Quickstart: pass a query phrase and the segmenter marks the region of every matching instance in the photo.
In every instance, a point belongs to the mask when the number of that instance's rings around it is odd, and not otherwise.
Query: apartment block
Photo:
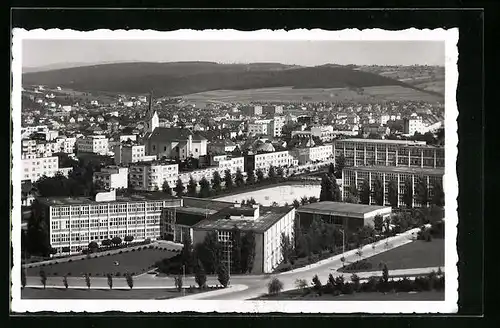
[[[106,190],[124,188],[128,188],[128,168],[124,167],[112,166],[114,167],[109,167],[101,168],[101,172],[94,172],[93,179],[94,183],[98,181],[101,183]]]
[[[102,155],[106,155],[108,152],[108,138],[102,135],[93,135],[77,139],[77,149],[79,153],[92,153]]]
[[[22,165],[23,171],[22,180],[32,180],[30,181],[35,182],[43,176],[52,177],[56,175],[56,173],[60,171],[59,167],[58,158],[57,156],[43,157],[39,157],[35,154],[22,154]]]
[[[149,162],[132,163],[129,167],[129,181],[130,187],[140,190],[147,190],[151,191],[162,188],[164,181],[167,181],[171,189],[175,186],[179,173],[178,164],[160,161],[153,161]]]

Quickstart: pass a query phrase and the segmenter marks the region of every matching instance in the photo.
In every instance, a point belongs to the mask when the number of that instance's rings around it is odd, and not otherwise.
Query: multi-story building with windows
[[[80,153],[92,153],[102,155],[106,155],[108,152],[108,138],[102,135],[93,135],[77,139],[77,151]]]
[[[104,240],[119,236],[123,241],[126,236],[131,236],[137,241],[148,239],[154,240],[160,238],[162,214],[165,208],[182,206],[182,199],[172,198],[161,193],[126,196],[116,196],[114,191],[99,193],[93,198],[64,198],[60,197],[40,198],[34,204],[34,215],[37,215],[48,223],[50,244],[56,251],[56,255],[76,254],[87,248],[90,242],[94,241],[99,244]]]
[[[403,119],[403,127],[404,133],[412,136],[417,132],[422,134],[428,131],[423,123],[422,117],[417,115],[416,113],[413,113],[410,117]]]
[[[94,172],[93,179],[94,183],[98,181],[102,184],[103,187],[107,190],[111,189],[128,188],[128,168],[124,167],[113,166],[109,167],[101,168],[101,172]]]
[[[142,162],[129,164],[129,181],[130,187],[140,190],[147,190],[152,191],[156,189],[161,190],[164,181],[167,181],[170,187],[173,188],[179,175],[178,164],[164,161],[153,161],[149,162]]]
[[[330,144],[328,145],[309,147],[297,148],[292,151],[294,153],[294,157],[298,159],[298,164],[301,165],[306,164],[317,161],[326,162],[324,161],[332,160],[333,162],[333,158],[332,145]]]
[[[213,175],[216,171],[223,177],[227,169],[233,176],[237,171],[239,169],[245,177],[244,168],[244,157],[235,157],[233,158],[226,156],[226,158],[222,158],[215,161],[216,165],[211,167],[196,170],[187,172],[179,173],[178,178],[184,183],[188,183],[191,177],[197,182],[204,178],[205,178],[209,181],[212,179]]]
[[[274,115],[279,114],[283,114],[283,106],[279,105],[266,105],[261,107],[262,111],[262,114],[269,114]]]
[[[278,167],[288,167],[298,165],[298,160],[288,151],[280,151],[278,152],[271,152],[267,153],[257,154],[248,155],[245,157],[246,161],[245,167],[247,172],[250,169],[255,171],[259,169],[263,170],[266,173],[270,166]]]
[[[121,143],[114,147],[114,154],[115,164],[128,164],[132,163],[153,161],[157,159],[157,155],[145,155],[145,145]]]
[[[57,156],[43,157],[39,157],[35,154],[22,154],[22,163],[23,173],[22,180],[32,180],[30,181],[35,182],[43,176],[51,177],[55,176],[57,172],[61,171],[59,167],[58,158]]]
[[[377,178],[383,186],[384,200],[384,205],[390,205],[389,198],[389,182],[394,181],[397,187],[398,207],[405,205],[404,201],[404,197],[407,185],[411,186],[412,190],[412,195],[416,195],[416,184],[422,179],[426,183],[428,190],[430,200],[434,194],[434,186],[437,182],[443,187],[444,168],[424,168],[402,167],[381,166],[365,167],[348,167],[344,168],[342,176],[342,195],[344,200],[348,194],[350,186],[356,186],[360,191],[364,180],[368,181],[371,190],[373,191]],[[413,196],[413,202],[412,206],[416,207],[420,206]],[[370,204],[375,204],[372,193],[370,196]]]
[[[336,159],[343,154],[346,166],[396,166],[420,168],[433,168],[444,167],[445,162],[444,147],[438,147],[426,145],[424,141],[396,140],[362,139],[352,138],[354,139],[342,139],[336,140],[333,144],[333,150]]]
[[[248,105],[240,107],[240,111],[244,113],[247,116],[257,116],[262,115],[263,111],[263,107],[259,105]]]
[[[232,235],[235,228],[241,231],[241,236],[253,232],[255,240],[255,256],[251,273],[270,273],[282,262],[281,241],[281,237],[282,233],[291,237],[293,229],[295,214],[295,209],[292,207],[263,207],[257,204],[252,207],[236,205],[224,208],[193,226],[193,244],[202,243],[206,235],[211,232],[216,231],[219,242],[223,244],[222,261],[230,268],[233,262],[232,255]]]
[[[266,119],[268,120],[256,120],[253,122],[248,124],[248,131],[250,135],[270,135],[272,132],[272,120]]]
[[[285,125],[285,117],[283,116],[274,116],[274,117],[271,123],[271,129],[270,133],[272,133],[272,136],[275,137],[281,137],[283,128]]]

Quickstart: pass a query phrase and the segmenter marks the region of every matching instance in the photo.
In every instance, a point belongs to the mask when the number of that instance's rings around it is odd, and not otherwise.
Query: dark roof
[[[232,216],[243,215],[249,216],[254,213],[254,209],[249,207],[234,208],[227,208],[220,211],[211,216],[207,219],[201,221],[194,226],[195,229],[204,230],[232,230],[235,226],[242,231],[250,231],[250,230],[261,233],[266,231],[288,213],[293,210],[293,207],[263,207],[261,206],[259,210],[260,216],[256,219],[227,219],[228,215]]]
[[[400,166],[358,166],[356,167],[345,167],[344,169],[348,170],[359,171],[368,171],[384,173],[384,172],[405,173],[413,174],[418,175],[444,175],[444,168],[427,168]]]
[[[165,141],[163,140],[174,141],[184,141],[188,139],[189,135],[191,135],[194,141],[206,140],[207,139],[198,133],[190,131],[189,129],[177,128],[157,127],[147,138],[154,140],[158,140]]]
[[[114,203],[133,202],[156,201],[173,201],[179,198],[174,197],[162,192],[147,192],[143,193],[134,194],[126,195],[116,195],[116,201],[109,201],[97,202],[91,197],[41,197],[36,199],[41,203],[50,206],[58,206],[81,205],[88,205],[101,204]]]
[[[217,210],[218,211],[224,208],[230,207],[234,206],[232,202],[219,201],[215,200],[197,198],[187,197],[183,197],[183,203],[184,207],[198,208],[203,209]]]
[[[315,203],[299,207],[297,210],[298,213],[307,213],[329,215],[356,217],[363,216],[368,213],[385,209],[390,211],[391,207],[372,205],[355,204],[349,203],[325,201]]]

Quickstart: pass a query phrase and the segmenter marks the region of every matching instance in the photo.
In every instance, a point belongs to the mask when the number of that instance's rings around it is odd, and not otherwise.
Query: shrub
[[[68,262],[72,262],[72,259],[69,259]]]
[[[312,280],[313,288],[320,296],[322,293],[322,284],[317,275],[315,275]]]
[[[268,284],[268,293],[273,295],[274,294],[278,294],[283,288],[283,283],[277,278],[275,277],[271,279],[271,280]]]
[[[132,252],[135,252],[136,250],[137,249],[132,249]]]
[[[344,283],[343,288],[341,290],[342,293],[345,294],[352,294],[354,292],[354,288],[352,283]]]

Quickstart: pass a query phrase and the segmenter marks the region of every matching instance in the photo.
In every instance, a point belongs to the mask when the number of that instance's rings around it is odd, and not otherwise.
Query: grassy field
[[[408,244],[401,246],[366,259],[367,262],[372,264],[371,269],[364,269],[360,271],[377,271],[381,270],[381,263],[385,263],[389,270],[434,267],[444,267],[444,256],[445,252],[444,245],[444,239],[434,239],[430,242],[417,240]],[[343,272],[342,268],[338,271]]]
[[[297,290],[293,290],[274,295],[267,295],[257,298],[259,300],[287,300],[310,301],[443,301],[445,298],[444,291],[428,291],[408,293],[386,293],[386,294],[378,292],[366,293],[357,293],[345,295],[334,296],[330,294],[324,294],[320,296],[315,293],[310,293],[306,295],[302,295],[302,291]]]
[[[355,101],[359,102],[378,101],[401,100],[420,100],[432,102],[441,101],[440,97],[416,90],[399,86],[386,86],[382,87],[366,87],[362,94],[346,88],[320,89],[295,89],[288,87],[258,89],[238,90],[218,90],[192,94],[181,97],[188,103],[193,103],[202,108],[208,103],[227,102],[240,102],[244,103],[253,102],[302,102],[335,101]]]
[[[174,298],[183,296],[183,291],[180,292],[175,289],[142,289],[120,290],[105,290],[69,289],[53,289],[33,288],[24,288],[21,293],[21,298],[24,299],[101,299],[136,299],[149,300],[154,299],[158,300]],[[193,289],[191,293],[198,293],[208,291],[211,289],[205,290]],[[185,295],[190,295],[189,290],[185,290]]]
[[[140,274],[148,270],[156,261],[175,256],[177,253],[169,251],[156,249],[146,249],[133,252],[129,250],[125,253],[99,257],[49,265],[42,267],[31,268],[27,270],[27,276],[37,276],[42,268],[48,276],[62,276],[66,274],[73,276],[82,275],[87,272],[93,276],[99,275],[104,276],[108,273],[114,274],[119,273],[122,275],[127,272],[135,274]],[[120,265],[115,265],[116,260]]]

